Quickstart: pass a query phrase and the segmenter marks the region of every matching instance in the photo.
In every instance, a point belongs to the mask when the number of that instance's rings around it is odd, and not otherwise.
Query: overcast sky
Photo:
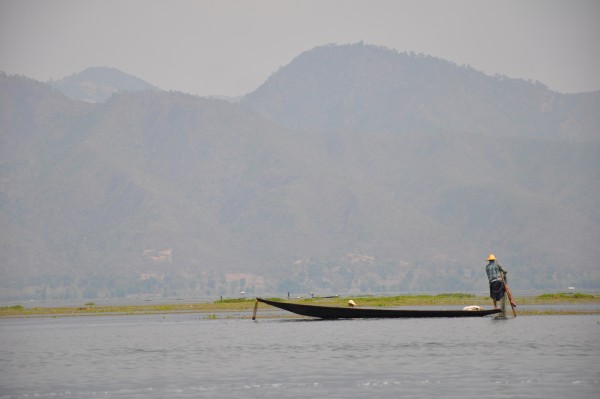
[[[553,90],[565,93],[600,90],[600,0],[455,0],[451,1],[351,0],[169,0],[96,0],[0,0],[0,69],[10,74],[20,74],[40,80],[58,79],[92,66],[110,66],[141,78],[165,90],[174,90],[199,95],[242,95],[254,90],[273,73],[304,51],[329,43],[343,44],[361,42],[383,46],[401,51],[412,51],[447,59],[460,65],[467,64],[490,75],[498,74],[542,82]]]

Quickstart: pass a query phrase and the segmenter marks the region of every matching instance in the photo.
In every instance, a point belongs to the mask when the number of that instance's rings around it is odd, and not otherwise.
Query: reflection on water
[[[447,398],[554,397],[597,398],[600,391],[600,375],[597,365],[600,358],[600,316],[526,316],[517,318],[348,320],[330,321],[286,319],[260,319],[256,322],[236,319],[207,320],[203,315],[172,315],[15,319],[0,319],[0,398],[50,397],[181,398],[189,397],[230,398],[234,395],[246,398],[317,398],[441,396]]]

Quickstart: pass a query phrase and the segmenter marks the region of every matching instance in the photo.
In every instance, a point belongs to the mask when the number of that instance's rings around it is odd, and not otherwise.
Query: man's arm
[[[500,271],[505,275],[509,272],[497,261],[497,266]]]

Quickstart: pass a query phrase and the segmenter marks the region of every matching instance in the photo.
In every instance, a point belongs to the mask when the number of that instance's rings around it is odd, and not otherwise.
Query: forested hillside
[[[19,76],[0,75],[1,188],[0,217],[2,252],[0,294],[1,298],[89,298],[133,295],[208,296],[248,294],[382,292],[485,291],[484,257],[492,250],[511,272],[513,289],[599,288],[600,274],[591,260],[599,256],[600,216],[597,210],[600,188],[600,93],[565,95],[549,91],[544,85],[485,74],[438,59],[362,45],[323,46],[299,55],[238,104],[177,93],[125,90],[95,104],[72,100],[51,86]]]

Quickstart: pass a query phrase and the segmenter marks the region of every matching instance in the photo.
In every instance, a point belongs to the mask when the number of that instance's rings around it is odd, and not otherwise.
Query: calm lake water
[[[260,319],[260,314],[257,322],[246,319],[208,319],[203,314],[12,319],[0,319],[0,398],[97,398],[386,398],[409,397],[479,398],[600,398],[600,316],[523,316],[515,318],[351,320],[330,321],[287,319]]]

